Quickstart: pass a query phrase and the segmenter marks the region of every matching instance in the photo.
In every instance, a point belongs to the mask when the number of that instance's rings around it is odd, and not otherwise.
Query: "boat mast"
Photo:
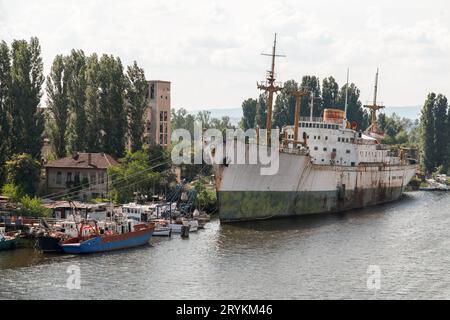
[[[257,84],[257,89],[264,90],[267,94],[268,92],[267,109],[266,123],[267,135],[267,143],[270,144],[272,121],[272,115],[273,95],[283,88],[275,83],[275,57],[286,57],[283,55],[276,55],[276,40],[277,34],[275,33],[273,46],[271,54],[262,53],[262,55],[271,57],[271,70],[267,71],[266,76],[266,80]]]
[[[347,121],[347,117],[348,101],[348,97],[349,79],[349,67],[347,70],[347,81],[346,85],[345,100],[345,107],[344,116],[344,120],[343,124],[344,128],[345,129]]]
[[[302,90],[296,90],[289,93],[296,98],[295,110],[294,121],[294,148],[296,148],[298,143],[298,135],[299,121],[299,117],[301,106],[301,100],[303,96],[307,96],[309,92]]]
[[[377,124],[377,117],[376,112],[380,109],[382,109],[386,107],[383,105],[378,105],[377,102],[378,79],[379,72],[378,67],[375,79],[374,96],[373,102],[372,105],[365,105],[366,108],[370,109],[371,115],[371,125],[368,131],[376,133],[378,131]]]
[[[314,99],[314,92],[311,92],[310,108],[310,122],[314,121],[313,120],[313,115]]]

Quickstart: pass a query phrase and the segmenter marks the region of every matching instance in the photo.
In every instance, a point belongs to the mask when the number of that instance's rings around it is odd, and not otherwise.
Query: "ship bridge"
[[[309,118],[300,118],[298,127],[300,148],[308,150],[312,163],[319,165],[356,166],[363,164],[397,164],[399,159],[391,156],[388,150],[375,139],[360,131],[357,131],[349,128],[342,123],[324,121],[324,118]],[[295,149],[295,143],[294,126],[287,126],[282,129],[283,143],[286,149]]]

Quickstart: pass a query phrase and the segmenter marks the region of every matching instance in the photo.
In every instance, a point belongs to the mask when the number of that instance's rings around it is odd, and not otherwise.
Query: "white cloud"
[[[243,99],[259,94],[254,84],[263,78],[269,61],[259,53],[270,50],[274,32],[279,34],[279,50],[288,57],[280,60],[277,66],[280,80],[299,79],[305,74],[315,74],[322,78],[333,74],[340,83],[344,82],[347,65],[351,67],[352,79],[361,89],[363,99],[371,98],[374,73],[377,67],[381,67],[380,95],[385,102],[391,105],[421,104],[427,92],[433,90],[450,94],[450,62],[448,58],[450,47],[450,20],[447,16],[450,4],[443,0],[436,0],[431,3],[403,1],[365,1],[349,0],[344,3],[329,0],[307,1],[282,0],[278,1],[221,1],[199,0],[194,2],[177,0],[129,1],[85,0],[64,3],[58,0],[36,1],[0,1],[0,37],[7,41],[36,35],[41,39],[46,73],[56,53],[67,53],[73,48],[83,49],[87,53],[95,52],[119,55],[125,65],[135,60],[145,69],[148,77],[173,81],[173,107],[199,108],[203,106],[228,107],[240,105]]]

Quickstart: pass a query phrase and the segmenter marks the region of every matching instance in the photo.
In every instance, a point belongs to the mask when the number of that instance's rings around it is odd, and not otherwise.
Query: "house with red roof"
[[[67,197],[78,198],[84,200],[96,198],[102,198],[106,197],[109,191],[108,186],[110,181],[108,179],[107,168],[118,165],[118,162],[110,155],[103,153],[76,153],[71,156],[51,161],[45,164],[47,197],[56,200]]]

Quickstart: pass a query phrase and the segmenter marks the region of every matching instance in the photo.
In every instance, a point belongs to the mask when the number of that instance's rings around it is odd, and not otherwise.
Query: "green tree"
[[[217,129],[221,131],[224,138],[226,137],[226,130],[229,129],[235,129],[235,126],[233,125],[232,124],[229,117],[228,116],[224,116],[221,118],[212,118],[211,123],[211,127]]]
[[[348,88],[348,98],[347,117],[348,121],[353,122],[354,120],[357,124],[359,130],[365,130],[369,125],[369,116],[366,110],[364,110],[362,104],[360,100],[360,91],[353,82]],[[341,89],[339,93],[338,99],[336,103],[336,107],[342,110],[346,109],[345,108],[345,99],[347,84],[345,84]]]
[[[100,130],[102,146],[103,151],[116,157],[123,156],[125,149],[127,126],[127,119],[124,100],[125,90],[125,78],[123,72],[123,67],[120,59],[109,55],[103,55],[99,61],[100,76],[99,87]]]
[[[58,158],[64,157],[66,154],[67,140],[66,138],[69,113],[67,90],[68,82],[64,59],[62,55],[57,55],[54,59],[50,74],[47,78],[47,105],[49,112],[51,118],[47,120],[50,127],[51,136],[55,153]]]
[[[133,200],[135,191],[145,195],[149,198],[156,192],[157,185],[161,182],[162,178],[160,173],[153,171],[153,165],[148,160],[148,155],[143,149],[134,153],[127,151],[124,157],[119,160],[120,165],[108,168],[108,174],[111,178],[111,195],[115,203],[125,203]]]
[[[18,187],[21,194],[33,196],[37,193],[38,188],[40,179],[40,173],[41,167],[39,162],[35,160],[28,154],[17,154],[12,156],[10,160],[6,162],[6,167],[7,177],[8,181]]]
[[[20,201],[18,210],[19,214],[23,216],[44,217],[49,217],[51,213],[50,209],[46,208],[42,205],[42,201],[38,198],[34,197],[33,198],[27,195],[23,197],[22,197]]]
[[[436,160],[435,131],[434,108],[436,101],[436,93],[430,93],[427,97],[422,112],[420,121],[421,123],[421,143],[422,157],[423,165],[426,171],[430,173],[433,172],[436,166]]]
[[[434,110],[434,117],[435,121],[434,125],[435,129],[435,158],[437,167],[444,165],[446,162],[447,150],[447,146],[449,142],[449,138],[447,128],[447,116],[448,102],[446,97],[442,94],[438,94],[436,98]]]
[[[205,210],[208,212],[212,212],[216,211],[217,207],[217,199],[215,190],[209,189],[206,187],[207,183],[206,179],[202,176],[195,184],[196,197],[194,205],[201,211]]]
[[[132,66],[127,67],[127,109],[129,122],[128,129],[131,142],[131,151],[135,152],[142,149],[143,141],[143,137],[145,126],[145,112],[147,108],[147,101],[146,96],[148,91],[148,87],[144,71],[143,69],[138,67],[138,66],[135,60]]]
[[[447,150],[445,167],[447,171],[447,174],[450,175],[450,139],[447,139]],[[446,122],[447,126],[446,130],[447,134],[447,137],[450,137],[450,108],[448,108],[448,112],[446,118],[447,119]]]
[[[295,97],[291,95],[291,92],[298,90],[298,83],[294,80],[289,80],[284,83],[283,88],[276,98],[275,101],[273,116],[273,126],[276,127],[281,128],[287,125],[292,125],[294,121],[295,107]]]
[[[397,114],[393,113],[392,116],[388,116],[381,112],[378,116],[378,126],[381,131],[385,133],[385,139],[382,141],[386,144],[393,145],[401,145],[414,146],[416,140],[411,136],[416,133],[414,130],[416,129],[417,123],[409,119],[399,117]]]
[[[10,54],[8,46],[3,40],[0,44],[0,142],[0,187],[5,181],[5,177],[4,166],[6,161],[10,155],[11,145],[11,123],[12,119],[11,114],[11,70]]]
[[[176,110],[172,108],[171,124],[172,130],[181,129],[185,129],[189,131],[192,137],[194,133],[194,130],[195,116],[189,113],[186,109],[182,108]]]
[[[12,129],[12,149],[13,153],[26,153],[31,154],[34,158],[39,159],[43,142],[42,136],[45,125],[44,111],[38,108],[42,94],[42,86],[44,81],[43,70],[43,65],[39,40],[33,36],[29,43],[24,40],[13,40],[12,47],[11,87],[12,109],[13,118]]]
[[[257,107],[257,100],[250,98],[246,100],[242,103],[242,105],[243,117],[241,121],[241,126],[244,131],[255,128],[256,117]]]
[[[100,108],[99,104],[100,94],[99,85],[100,87],[100,69],[97,55],[95,53],[86,59],[86,74],[85,72],[86,80],[85,100],[86,124],[86,146],[88,152],[97,152],[101,151],[101,139]]]
[[[339,98],[339,86],[336,82],[334,78],[331,76],[322,80],[322,103],[320,107],[318,109],[319,114],[322,114],[323,110],[327,108],[335,108]]]
[[[319,78],[315,76],[310,76],[308,75],[303,77],[300,85],[300,89],[308,92],[313,94],[313,100],[314,104],[313,109],[313,117],[319,117],[322,115],[321,112],[322,100],[321,95],[320,82]],[[301,107],[300,116],[303,117],[309,117],[311,108],[310,106],[311,98],[310,96],[309,99],[304,98],[301,103]]]
[[[157,166],[154,170],[155,172],[159,172],[160,173],[167,170],[170,170],[171,166],[170,156],[169,152],[165,148],[160,145],[155,145],[144,149],[145,153],[147,151],[149,164],[152,166]]]
[[[86,71],[87,67],[86,56],[82,50],[72,50],[70,55],[65,58],[66,71],[68,80],[68,87],[67,91],[68,99],[68,104],[70,113],[68,135],[68,148],[70,152],[81,151],[85,151],[88,147],[86,131],[87,133],[88,121],[86,113],[87,83]]]
[[[256,110],[255,125],[261,129],[265,129],[266,127],[267,107],[267,96],[265,93],[261,93],[263,94],[260,94],[258,100]]]
[[[196,120],[200,122],[202,125],[203,130],[208,129],[212,127],[211,117],[211,113],[212,112],[204,110],[206,111],[199,111],[196,116]]]
[[[19,187],[11,183],[10,183],[3,185],[3,187],[1,189],[1,193],[2,195],[7,197],[9,202],[14,203],[15,203],[19,202],[23,195],[22,195],[20,189],[19,191]]]

